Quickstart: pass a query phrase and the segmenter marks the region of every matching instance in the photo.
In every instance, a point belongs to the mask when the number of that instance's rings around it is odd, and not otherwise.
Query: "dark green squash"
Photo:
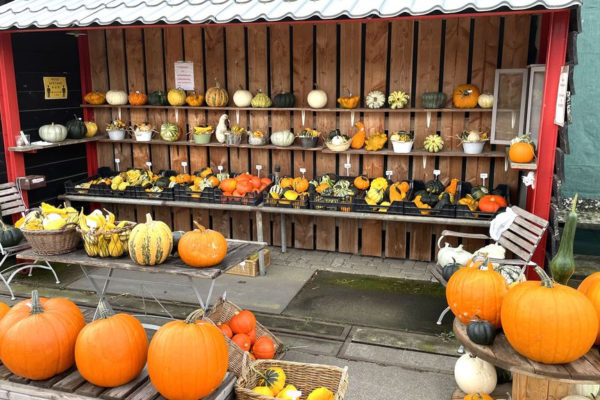
[[[177,253],[178,245],[179,241],[185,232],[183,231],[174,231],[172,232],[173,242],[173,247],[171,255]]]
[[[289,92],[284,92],[277,94],[273,99],[273,103],[274,107],[283,108],[289,108],[294,107],[295,103],[295,97],[293,93]]]
[[[0,244],[4,247],[11,247],[16,245],[20,243],[23,238],[23,234],[21,230],[10,225],[5,224],[4,222],[0,220]]]
[[[573,203],[572,208],[566,219],[558,251],[550,263],[550,271],[553,279],[558,283],[566,285],[573,274],[575,269],[575,263],[573,253],[573,247],[577,223],[577,218],[576,207],[578,195],[576,194],[573,199]]]
[[[168,105],[167,95],[165,92],[159,91],[154,91],[148,95],[148,102],[150,105],[159,106],[163,106]]]
[[[484,196],[489,194],[489,189],[486,187],[482,186],[478,185],[480,186],[473,186],[471,190],[471,194],[474,199],[478,201],[479,200]]]
[[[495,369],[496,369],[497,377],[497,384],[499,385],[505,383],[511,382],[512,380],[512,373],[509,371],[496,366]]]
[[[442,267],[442,277],[447,281],[449,281],[450,277],[457,271],[461,268],[460,264],[456,263],[455,259],[453,257],[453,262]]]
[[[450,194],[446,192],[444,192],[437,198],[439,198],[438,202],[436,204],[433,209],[435,210],[439,210],[443,209],[444,206],[453,204],[451,202]]]
[[[432,194],[438,195],[442,193],[445,189],[444,186],[439,180],[436,175],[434,179],[429,181],[425,183],[425,187],[426,191]]]
[[[496,335],[496,329],[490,322],[483,320],[476,314],[472,319],[467,326],[467,335],[471,341],[477,344],[484,345],[491,345],[493,342]]]
[[[66,123],[67,133],[67,137],[73,139],[80,139],[84,138],[87,132],[87,129],[84,122],[79,118],[76,117]]]
[[[421,190],[417,192],[416,192],[413,198],[413,200],[417,196],[421,196],[421,202],[430,206],[433,207],[438,203],[438,196],[434,194],[429,193],[427,190]]]
[[[168,187],[170,183],[170,179],[167,177],[161,177],[155,182],[155,186],[163,189]]]

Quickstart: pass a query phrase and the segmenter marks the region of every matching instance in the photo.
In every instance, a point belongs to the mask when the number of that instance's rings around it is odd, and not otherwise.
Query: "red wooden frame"
[[[82,35],[77,38],[78,42],[79,59],[82,99],[83,104],[83,96],[92,90],[91,74],[89,52],[89,44],[87,35]],[[96,174],[98,168],[97,147],[95,142],[87,142],[86,147],[87,165],[88,177]],[[84,108],[83,113],[84,121],[94,120],[94,114],[93,109],[88,108]]]
[[[8,150],[8,148],[16,145],[15,135],[18,135],[21,129],[17,93],[11,36],[11,32],[0,32],[0,112],[2,123],[2,132],[7,172],[8,181],[16,181],[16,177],[21,177],[25,175],[25,171],[24,158],[22,153],[13,152]],[[27,193],[24,191],[23,196],[26,205],[28,205]]]
[[[561,68],[565,65],[569,28],[569,10],[562,10],[551,14],[549,21],[546,51],[546,69],[538,143],[538,168],[536,176],[535,189],[530,192],[532,196],[529,202],[530,206],[529,211],[540,217],[545,219],[549,218],[551,196],[552,192],[558,129],[554,123],[557,95]],[[546,234],[542,239],[532,260],[542,266],[545,260]],[[533,276],[528,276],[528,278],[536,278]],[[535,275],[532,270],[530,274]]]

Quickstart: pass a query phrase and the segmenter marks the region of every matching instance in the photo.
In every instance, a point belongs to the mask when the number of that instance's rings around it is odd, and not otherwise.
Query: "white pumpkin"
[[[65,140],[67,136],[67,128],[62,125],[52,123],[48,125],[44,125],[40,127],[38,132],[40,137],[43,141],[50,142],[60,142]]]
[[[494,97],[492,94],[484,93],[479,95],[478,100],[478,104],[481,108],[488,109],[493,107],[494,101]]]
[[[497,244],[493,243],[483,247],[476,251],[475,251],[474,255],[481,255],[486,256],[489,258],[501,259],[505,259],[506,252],[505,248]]]
[[[121,90],[109,90],[106,94],[106,100],[108,104],[113,105],[126,105],[128,102],[128,96],[126,92]]]
[[[328,98],[326,92],[320,89],[314,89],[309,92],[307,98],[308,103],[311,108],[319,109],[325,107],[327,104]]]
[[[444,266],[455,262],[462,266],[466,264],[474,255],[463,249],[463,245],[459,245],[457,248],[451,247],[449,243],[445,243],[445,247],[444,247],[438,251],[438,265]]]
[[[592,395],[597,396],[600,392],[600,384],[575,384],[577,385],[573,385],[573,394],[587,396],[586,398],[591,398],[590,396]]]
[[[456,361],[454,372],[456,382],[459,388],[466,393],[484,393],[489,394],[495,389],[497,382],[497,376],[495,368],[492,364],[477,357],[469,353],[465,353]]]
[[[235,92],[233,96],[233,100],[234,104],[238,107],[250,107],[253,96],[252,93],[248,90],[240,89]]]

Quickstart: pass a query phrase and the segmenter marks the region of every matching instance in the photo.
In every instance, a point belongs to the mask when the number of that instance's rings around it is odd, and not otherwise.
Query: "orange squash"
[[[250,350],[251,344],[250,338],[245,334],[241,333],[233,336],[231,340],[241,348],[244,352]]]
[[[353,183],[356,188],[360,190],[365,190],[369,188],[370,182],[369,178],[363,175],[359,176],[354,179]]]
[[[303,177],[295,177],[293,183],[293,188],[296,192],[301,193],[307,191],[309,186],[309,180]]]
[[[11,308],[7,304],[0,302],[0,320],[9,312]]]
[[[482,197],[479,201],[479,209],[484,212],[488,212],[493,213],[497,212],[501,207],[507,207],[507,202],[505,198],[501,196],[497,195],[487,195]]]
[[[139,91],[135,91],[135,92],[130,93],[128,97],[129,103],[132,105],[142,105],[146,104],[147,100],[147,95]]]
[[[254,315],[251,311],[247,310],[243,310],[238,312],[230,319],[229,324],[234,334],[242,333],[247,334],[251,332],[255,328],[256,324],[256,319]]]
[[[509,159],[516,163],[529,163],[534,159],[535,155],[535,151],[533,145],[529,143],[521,142],[516,142],[511,145],[509,149]]]
[[[272,339],[266,336],[264,336],[257,339],[252,349],[253,353],[257,359],[270,359],[274,358],[275,354],[275,347]]]
[[[600,281],[600,272],[596,272],[589,275],[582,281],[577,289],[579,291],[585,294],[586,294],[588,289],[596,282]]]
[[[233,333],[229,325],[230,324],[225,323],[217,326],[226,337],[231,339],[233,335]]]
[[[461,268],[453,274],[448,282],[446,289],[446,296],[449,307],[457,318],[464,324],[468,324],[475,315],[478,315],[481,319],[489,322],[497,328],[501,326],[501,312],[503,299],[508,290],[508,286],[505,280],[500,273],[496,272],[486,260],[474,259],[462,268]],[[488,268],[485,271],[478,268],[484,263],[488,264]]]
[[[361,149],[364,145],[366,137],[366,133],[364,125],[362,122],[359,121],[354,124],[358,128],[358,132],[354,134],[351,140],[351,148],[356,149]]]
[[[293,188],[294,181],[293,178],[289,177],[285,177],[280,180],[280,186],[282,189]]]
[[[453,103],[456,108],[474,108],[477,106],[480,93],[479,89],[475,86],[470,84],[464,84],[456,87],[453,93]]]
[[[585,279],[579,287],[578,290],[585,295],[590,300],[596,311],[597,316],[600,323],[600,281],[597,280],[591,283],[584,285]],[[596,338],[595,344],[600,344],[600,331]]]
[[[194,221],[194,225],[198,228],[185,233],[178,242],[178,253],[183,262],[187,265],[194,267],[210,267],[219,264],[225,257],[227,253],[227,242],[224,236],[219,232],[204,228],[203,226]]]
[[[219,185],[219,189],[224,192],[232,192],[236,189],[237,183],[236,179],[231,178],[227,178],[223,180],[222,180]]]

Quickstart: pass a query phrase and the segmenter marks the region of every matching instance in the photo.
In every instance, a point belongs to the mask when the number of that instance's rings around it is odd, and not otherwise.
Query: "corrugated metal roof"
[[[163,23],[171,24],[184,23],[224,23],[233,21],[250,22],[259,20],[276,21],[288,18],[296,20],[304,20],[312,18],[333,19],[341,17],[362,18],[371,16],[390,17],[406,14],[413,15],[426,15],[434,12],[455,13],[470,9],[480,12],[493,11],[505,6],[513,10],[522,10],[538,7],[556,9],[582,5],[580,0],[372,0],[16,0],[0,7],[0,29],[21,28],[73,27],[80,26],[120,24],[126,25],[136,23],[150,24]]]

